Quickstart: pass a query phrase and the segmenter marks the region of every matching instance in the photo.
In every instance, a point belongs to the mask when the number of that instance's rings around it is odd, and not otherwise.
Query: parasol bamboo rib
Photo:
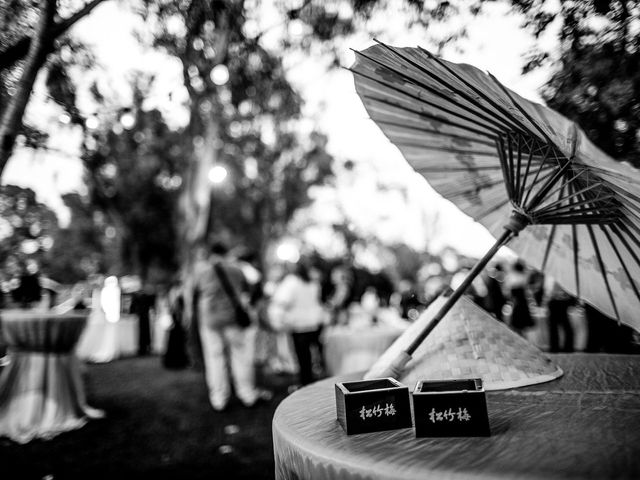
[[[513,186],[512,188],[510,173],[508,169],[507,161],[505,157],[504,148],[504,141],[500,135],[496,140],[496,145],[500,163],[502,167],[503,177],[504,175],[504,181],[509,199],[513,199]]]
[[[616,316],[617,321],[620,325],[620,317],[617,305],[614,298],[609,282],[607,275],[606,268],[602,259],[601,253],[595,238],[592,225],[586,224],[592,244],[603,279]]]
[[[542,169],[546,162],[549,154],[551,150],[551,146],[547,146],[547,148],[545,152],[542,160],[536,173],[533,181],[534,183],[535,184],[542,170]],[[523,205],[527,203],[530,195],[533,189],[529,188],[526,193],[524,198],[520,204]]]
[[[503,92],[509,99],[514,107],[533,125],[536,130],[541,134],[548,145],[553,147],[554,150],[561,151],[552,139],[548,135],[530,116],[522,107],[519,103],[515,101],[515,100],[506,87],[505,87],[490,73],[487,74],[493,81]]]
[[[632,288],[636,296],[636,298],[640,299],[640,293],[632,276],[629,271],[625,261],[623,259],[616,245],[606,227],[607,226],[600,225],[600,229],[602,230],[610,244],[615,253],[618,260],[623,269]]]
[[[460,113],[440,105],[430,102],[419,96],[403,90],[388,83],[358,71],[359,75],[377,84],[381,85],[402,95],[410,98],[428,106],[439,109],[444,112],[458,117],[469,122],[478,123],[485,128],[496,133],[500,132],[506,127],[498,123],[481,113],[463,108],[461,105],[453,103],[450,99],[431,87],[416,81],[396,70],[375,60],[372,60],[360,52],[355,53],[368,59],[393,73],[402,76],[407,81],[428,91],[434,95],[437,96],[458,108],[472,114],[478,118],[470,118]],[[483,122],[488,122],[490,126]],[[480,118],[482,122],[478,122]]]
[[[579,244],[577,236],[577,229],[576,225],[571,225],[572,236],[573,256],[574,272],[576,287],[576,291],[579,297],[580,295],[580,287],[579,264]]]
[[[436,167],[428,166],[430,167],[415,168],[415,170],[419,172],[438,173],[462,173],[472,171],[491,171],[500,170],[502,167],[495,165],[489,166],[475,166],[471,168],[465,167]]]
[[[499,124],[492,118],[485,115],[483,106],[465,92],[444,81],[436,75],[429,71],[423,68],[412,60],[388,45],[378,42],[381,47],[385,48],[437,82],[449,89],[456,95],[462,98],[473,106],[479,110],[472,110],[462,105],[458,102],[454,103],[450,96],[444,95],[437,90],[432,89],[438,97],[458,107],[466,110],[481,118],[494,124],[500,129],[508,128],[509,129],[517,129],[517,126],[509,125],[510,122],[504,122],[503,118],[500,119],[503,124]],[[395,70],[384,64],[373,60],[378,64],[394,72],[399,74],[406,80],[416,85],[423,86],[423,82],[416,82],[415,79]],[[366,59],[366,55],[362,54]]]
[[[517,182],[518,184],[515,168],[513,155],[512,140],[511,135],[507,131],[506,137],[507,153],[507,157],[509,169],[510,179],[512,186],[513,196],[514,202],[517,197]]]
[[[442,151],[449,152],[453,154],[464,155],[470,155],[491,157],[495,156],[495,152],[479,151],[459,150],[453,149],[449,147],[443,146],[435,146],[415,143],[409,142],[404,142],[398,141],[393,143],[397,146],[403,146],[411,148],[418,148],[436,151]]]
[[[532,162],[534,150],[531,145],[527,160],[527,164],[526,164],[524,176],[523,176],[521,189],[518,193],[518,203],[522,204],[522,199],[524,192],[526,188],[526,184]]]
[[[392,121],[378,119],[375,123],[391,126],[393,126],[404,129],[409,129],[418,131],[422,133],[427,133],[436,134],[448,137],[454,140],[477,143],[491,147],[494,146],[493,142],[486,140],[454,134],[412,125],[405,125],[395,122],[390,122]]]
[[[617,225],[610,225],[609,227],[612,231],[621,241],[625,248],[630,254],[635,261],[640,268],[640,259],[634,250],[630,246],[627,241],[618,229]],[[637,296],[640,298],[640,295]]]
[[[488,132],[454,122],[448,119],[431,114],[426,113],[420,110],[416,110],[405,106],[400,106],[389,101],[368,95],[364,95],[365,98],[396,108],[403,111],[412,113],[420,117],[434,121],[439,122],[464,130],[493,139],[495,137]]]
[[[520,194],[521,175],[522,159],[521,140],[522,136],[517,136],[517,143],[516,147],[517,151],[517,164],[516,185],[515,189],[516,195],[516,200],[517,202]]]
[[[529,128],[522,123],[507,110],[497,103],[474,85],[470,83],[457,73],[454,71],[440,59],[421,47],[417,48],[442,67],[454,77],[490,105],[490,106],[517,125],[520,128],[514,128],[514,130],[529,134],[530,132]]]
[[[551,230],[548,237],[543,258],[542,264],[542,268],[544,271],[550,253],[551,247],[553,243],[556,231],[557,226],[552,224]],[[563,191],[567,184],[566,179],[565,178],[558,196],[561,199],[563,195]]]

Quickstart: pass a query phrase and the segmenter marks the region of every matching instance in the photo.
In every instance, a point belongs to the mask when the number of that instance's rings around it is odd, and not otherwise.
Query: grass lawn
[[[0,480],[23,479],[151,479],[252,479],[273,478],[274,473],[271,422],[275,408],[286,395],[287,386],[294,380],[289,377],[269,378],[268,386],[276,394],[270,403],[246,409],[235,400],[224,413],[217,413],[209,406],[203,374],[192,370],[169,371],[163,368],[157,356],[121,360],[102,365],[88,365],[85,374],[89,405],[106,411],[106,419],[92,421],[79,430],[63,434],[49,441],[35,441],[22,446],[0,438]]]

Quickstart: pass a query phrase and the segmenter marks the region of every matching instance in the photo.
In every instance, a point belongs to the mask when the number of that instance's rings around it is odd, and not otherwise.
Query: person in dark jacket
[[[130,307],[130,313],[135,314],[138,318],[139,335],[138,340],[138,355],[148,355],[151,351],[150,318],[150,314],[155,304],[155,296],[152,289],[149,285],[145,285],[142,291],[134,293]]]

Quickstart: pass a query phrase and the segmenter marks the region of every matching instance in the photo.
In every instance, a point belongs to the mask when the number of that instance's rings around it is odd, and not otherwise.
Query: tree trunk
[[[40,17],[25,62],[22,73],[15,92],[2,115],[0,122],[0,177],[13,151],[17,135],[22,125],[22,119],[38,73],[46,61],[49,46],[48,32],[53,22],[54,15],[56,11],[56,0],[44,0],[41,5]]]

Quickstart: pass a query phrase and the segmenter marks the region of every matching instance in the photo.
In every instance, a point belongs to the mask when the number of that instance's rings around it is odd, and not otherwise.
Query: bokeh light
[[[221,86],[227,83],[229,79],[229,72],[227,67],[222,64],[217,65],[211,70],[210,75],[211,81],[216,85]]]
[[[209,181],[213,184],[220,184],[225,180],[228,175],[227,169],[220,165],[215,165],[209,170],[208,177]]]

